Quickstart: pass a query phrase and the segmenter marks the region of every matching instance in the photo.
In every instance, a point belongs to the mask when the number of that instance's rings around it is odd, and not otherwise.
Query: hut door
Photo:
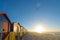
[[[8,33],[8,22],[4,22],[3,25],[4,25],[3,30],[3,37],[1,38],[5,39],[7,37]]]

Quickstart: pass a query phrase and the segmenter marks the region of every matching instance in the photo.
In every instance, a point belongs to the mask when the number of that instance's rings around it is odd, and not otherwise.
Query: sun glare
[[[45,32],[45,28],[42,26],[36,26],[34,29],[34,31],[40,33]]]

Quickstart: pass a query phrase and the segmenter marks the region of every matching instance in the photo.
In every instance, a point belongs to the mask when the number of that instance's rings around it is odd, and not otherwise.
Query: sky
[[[12,22],[16,22],[14,21],[18,22],[27,29],[30,30],[34,27],[34,26],[40,24],[38,25],[42,25],[48,30],[60,31],[60,0],[0,0],[0,12],[6,12],[9,17],[10,18]]]

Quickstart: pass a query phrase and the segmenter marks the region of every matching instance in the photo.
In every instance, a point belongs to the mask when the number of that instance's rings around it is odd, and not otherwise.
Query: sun
[[[40,33],[45,32],[45,28],[42,26],[36,26],[34,29],[34,31]]]

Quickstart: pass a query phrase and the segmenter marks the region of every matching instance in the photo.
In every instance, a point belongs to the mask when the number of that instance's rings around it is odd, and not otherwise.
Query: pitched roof
[[[0,14],[7,14],[4,12],[0,12]]]
[[[9,18],[5,12],[0,12],[0,14],[4,15],[9,22],[11,23],[10,19]]]

